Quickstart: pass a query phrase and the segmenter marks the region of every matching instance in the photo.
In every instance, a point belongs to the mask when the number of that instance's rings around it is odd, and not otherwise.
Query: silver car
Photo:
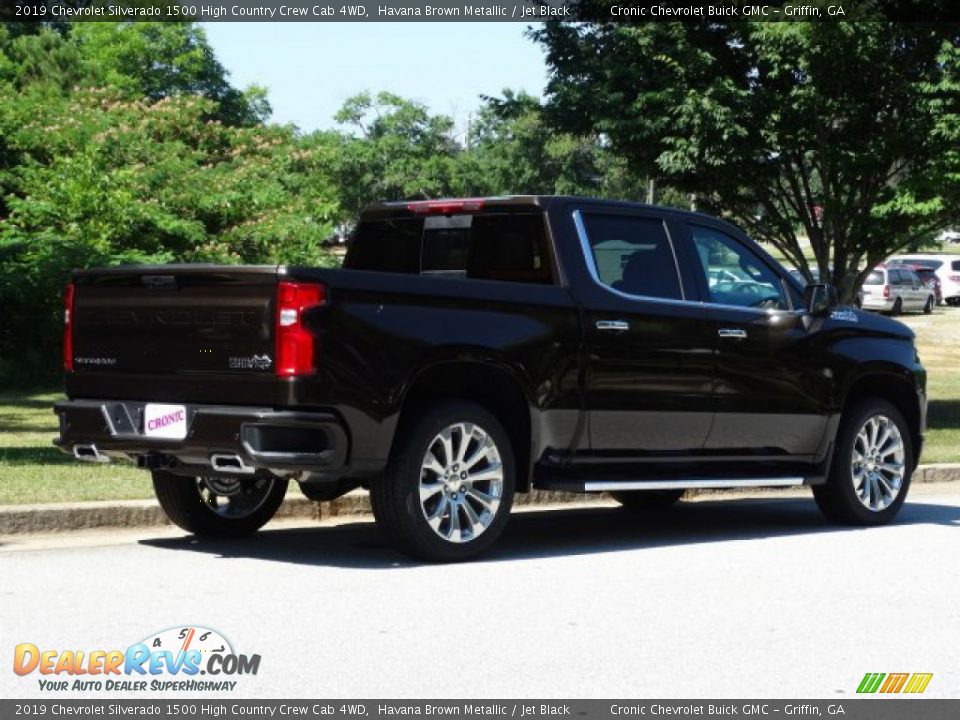
[[[885,312],[895,315],[910,311],[931,313],[935,304],[934,291],[923,284],[916,272],[907,267],[887,266],[881,265],[874,269],[865,280],[863,286],[863,309]]]

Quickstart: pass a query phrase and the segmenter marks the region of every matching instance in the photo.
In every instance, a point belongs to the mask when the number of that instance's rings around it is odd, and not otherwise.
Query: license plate
[[[187,434],[187,418],[186,407],[182,405],[158,404],[147,404],[144,409],[144,434],[149,437],[173,439],[184,439]]]

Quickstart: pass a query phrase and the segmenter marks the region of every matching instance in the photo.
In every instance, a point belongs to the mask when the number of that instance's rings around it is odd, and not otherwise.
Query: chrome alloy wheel
[[[500,453],[495,443],[488,433],[478,426],[470,423],[458,423],[449,426],[436,435],[427,448],[422,461],[419,491],[421,510],[428,523],[437,535],[448,542],[465,543],[474,540],[492,524],[498,512],[503,491],[504,476]]]
[[[859,501],[869,510],[879,512],[890,506],[898,496],[903,481],[905,468],[905,447],[901,433],[896,423],[884,415],[878,414],[868,418],[854,439],[851,461],[852,482]]]
[[[205,507],[215,514],[228,519],[239,519],[248,517],[258,510],[266,501],[274,487],[275,478],[254,478],[200,477],[196,479],[197,490]]]

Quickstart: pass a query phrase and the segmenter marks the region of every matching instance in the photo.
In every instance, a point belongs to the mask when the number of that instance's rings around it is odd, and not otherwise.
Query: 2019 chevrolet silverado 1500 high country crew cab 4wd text
[[[835,290],[823,284],[802,288],[769,255],[732,225],[703,215],[636,204],[578,198],[527,196],[376,204],[364,210],[341,269],[194,265],[134,266],[75,271],[66,292],[64,359],[68,400],[57,404],[60,448],[82,460],[132,459],[151,472],[158,500],[173,522],[197,535],[232,536],[255,532],[275,513],[292,478],[309,498],[330,499],[358,487],[369,488],[376,521],[401,550],[428,560],[457,560],[475,556],[493,544],[506,525],[515,493],[535,488],[609,492],[627,508],[664,507],[688,489],[810,485],[822,511],[835,521],[863,524],[887,523],[899,512],[920,454],[926,412],[925,377],[910,330],[894,320],[837,306]]]

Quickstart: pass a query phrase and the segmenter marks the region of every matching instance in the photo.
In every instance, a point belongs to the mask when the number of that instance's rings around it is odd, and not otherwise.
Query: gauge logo
[[[261,655],[237,653],[231,642],[216,630],[200,626],[178,626],[153,633],[123,649],[96,649],[92,650],[68,649],[43,649],[32,643],[21,643],[15,646],[13,669],[18,676],[27,676],[37,672],[42,677],[38,679],[40,690],[122,690],[131,691],[154,690],[233,690],[238,682],[233,677],[258,674]],[[76,677],[72,682],[62,678]]]

